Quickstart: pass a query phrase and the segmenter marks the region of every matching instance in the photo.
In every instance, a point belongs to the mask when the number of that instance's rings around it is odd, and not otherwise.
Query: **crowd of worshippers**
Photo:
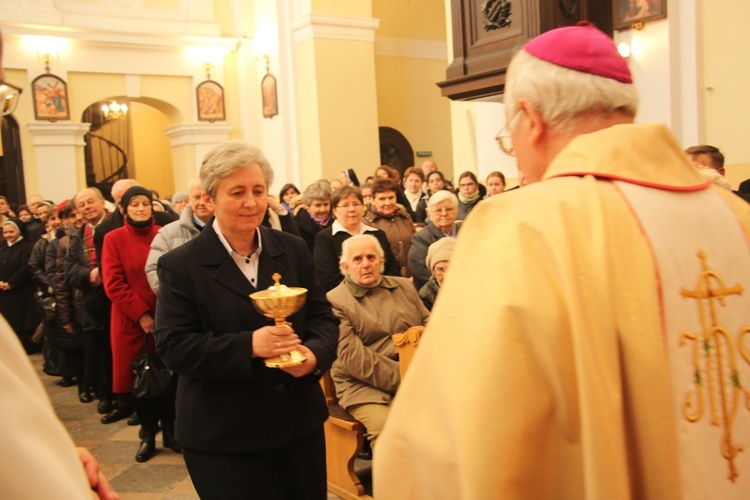
[[[174,398],[163,401],[139,400],[131,395],[133,380],[131,362],[145,351],[156,353],[151,332],[158,288],[157,263],[160,256],[197,236],[213,214],[213,207],[204,198],[200,180],[194,179],[186,189],[161,200],[158,192],[141,187],[134,179],[117,180],[107,194],[95,188],[84,189],[59,203],[36,195],[16,207],[0,195],[0,222],[4,231],[0,250],[0,309],[28,354],[43,352],[43,372],[59,378],[58,385],[77,388],[80,403],[96,402],[103,425],[128,418],[128,424],[142,426],[136,461],[146,461],[154,454],[156,432],[162,431],[164,447],[179,452],[180,448],[174,438]],[[373,235],[385,266],[373,273],[404,278],[421,304],[412,304],[416,324],[423,324],[433,304],[448,266],[454,239],[464,218],[479,201],[506,189],[503,173],[492,172],[484,187],[470,171],[460,175],[455,194],[450,181],[429,159],[420,167],[407,168],[401,181],[398,170],[380,165],[361,187],[353,169],[342,172],[338,179],[314,181],[301,192],[292,184],[284,185],[278,197],[270,196],[263,225],[304,238],[313,259],[315,276],[328,293],[343,281],[342,242],[351,236],[363,234]]]
[[[155,452],[155,436],[162,431],[164,448],[182,451],[174,437],[175,397],[138,400],[131,395],[133,380],[131,362],[145,351],[156,353],[150,332],[153,327],[158,286],[157,265],[159,257],[197,236],[214,213],[197,178],[184,190],[162,200],[157,192],[140,186],[135,180],[121,179],[111,187],[111,202],[96,188],[83,189],[70,199],[55,203],[38,195],[15,207],[0,195],[0,217],[4,240],[0,245],[0,310],[15,331],[27,353],[43,352],[45,374],[60,377],[59,386],[76,386],[81,403],[97,402],[104,425],[128,418],[128,425],[141,425],[137,462],[149,460]],[[457,235],[463,221],[481,200],[505,192],[506,182],[502,172],[492,172],[482,184],[470,170],[459,175],[455,187],[430,159],[418,167],[406,168],[402,178],[397,169],[381,165],[361,186],[353,168],[343,171],[337,179],[315,181],[300,191],[294,184],[284,184],[277,198],[269,194],[264,226],[301,237],[309,248],[314,273],[342,323],[338,351],[350,353],[335,364],[332,374],[341,403],[367,426],[369,440],[374,441],[383,425],[389,402],[398,384],[398,366],[389,335],[418,324],[425,324],[446,275]],[[724,156],[713,146],[695,146],[684,151],[703,174],[722,187],[729,188],[723,177]],[[353,306],[346,298],[375,279],[396,291],[376,299],[384,301],[377,313]],[[376,371],[376,379],[363,392],[356,387],[367,377],[356,375],[367,364],[352,346],[353,338],[384,359]],[[369,390],[382,403],[376,411],[362,404]],[[749,198],[750,180],[736,194]],[[392,317],[384,321],[381,311],[388,311]],[[348,238],[368,235],[346,244]]]

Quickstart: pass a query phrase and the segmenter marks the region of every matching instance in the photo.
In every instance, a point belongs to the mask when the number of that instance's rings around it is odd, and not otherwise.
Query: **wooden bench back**
[[[399,355],[399,360],[401,379],[403,380],[414,355],[416,351],[417,346],[424,331],[425,327],[421,325],[411,327],[402,333],[397,333],[392,335],[396,350]]]

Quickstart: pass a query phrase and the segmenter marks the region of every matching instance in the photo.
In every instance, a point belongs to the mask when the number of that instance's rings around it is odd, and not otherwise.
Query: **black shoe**
[[[107,398],[102,398],[98,404],[97,408],[98,414],[108,414],[113,411],[113,407],[111,399]]]
[[[116,408],[111,411],[101,418],[101,423],[106,424],[113,423],[126,418],[130,416],[134,412],[133,408]]]
[[[359,454],[357,458],[364,460],[372,460],[373,454],[371,444],[369,440],[365,438],[362,449]]]
[[[134,411],[132,415],[128,418],[127,423],[128,426],[134,426],[139,425],[141,424],[141,420],[137,412]]]
[[[142,439],[141,443],[135,456],[135,460],[140,463],[145,462],[152,458],[155,452],[155,437],[152,435]]]
[[[76,384],[76,382],[73,377],[63,377],[62,379],[56,382],[56,384],[62,387],[69,387]]]
[[[79,392],[79,401],[82,403],[89,403],[93,401],[94,400],[93,396],[90,391],[86,390]]]
[[[162,424],[162,441],[164,447],[170,449],[176,453],[182,454],[182,448],[177,442],[174,437],[174,429],[173,425]]]

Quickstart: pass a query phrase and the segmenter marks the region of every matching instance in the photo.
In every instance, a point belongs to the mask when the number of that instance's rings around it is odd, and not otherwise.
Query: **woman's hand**
[[[150,314],[145,314],[140,317],[138,321],[140,326],[146,334],[150,334],[153,328],[154,321]]]
[[[279,368],[282,370],[297,378],[302,377],[313,372],[317,365],[317,359],[314,353],[308,348],[302,344],[296,346],[299,351],[306,355],[307,359],[300,364],[296,366],[284,368]]]
[[[76,450],[82,463],[87,478],[91,489],[95,492],[97,497],[102,500],[119,500],[119,497],[106,478],[100,471],[98,462],[91,454],[87,448],[77,446]]]
[[[267,358],[289,353],[300,345],[301,341],[294,331],[290,328],[271,326],[266,326],[254,331],[252,338],[252,357]]]

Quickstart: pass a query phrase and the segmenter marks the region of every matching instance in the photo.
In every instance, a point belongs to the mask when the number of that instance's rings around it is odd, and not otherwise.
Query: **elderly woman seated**
[[[328,293],[327,297],[340,321],[338,349],[338,356],[331,369],[331,375],[336,387],[339,403],[366,427],[369,439],[373,444],[382,429],[388,414],[391,401],[400,383],[399,365],[391,334],[403,332],[412,326],[426,324],[429,314],[409,279],[382,275],[384,267],[384,252],[377,238],[366,234],[353,236],[343,242],[340,265],[345,277],[342,283]]]
[[[428,268],[432,274],[427,282],[419,291],[419,295],[427,309],[431,311],[443,282],[456,242],[456,238],[441,238],[429,246],[427,256],[425,260]]]

